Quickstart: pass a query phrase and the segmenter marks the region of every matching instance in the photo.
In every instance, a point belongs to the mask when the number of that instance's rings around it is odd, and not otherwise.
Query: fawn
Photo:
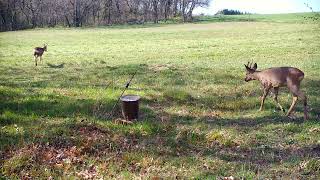
[[[46,52],[47,50],[47,45],[45,44],[44,43],[44,47],[38,47],[34,48],[34,57],[36,67],[37,65],[37,60],[39,57],[41,62],[42,60],[42,56],[45,50]]]
[[[284,113],[285,111],[278,101],[278,93],[279,87],[283,87],[286,86],[293,95],[293,100],[291,105],[286,115],[290,116],[291,113],[297,102],[298,97],[302,99],[304,103],[304,120],[308,120],[307,107],[307,98],[304,93],[300,91],[300,84],[304,77],[304,73],[300,70],[296,68],[292,67],[277,67],[266,69],[261,71],[257,71],[257,62],[253,65],[248,63],[245,67],[246,69],[246,74],[245,81],[247,82],[253,80],[259,80],[262,85],[263,89],[263,94],[259,111],[263,109],[264,102],[266,97],[271,89],[273,89],[274,95],[274,99],[277,104]]]

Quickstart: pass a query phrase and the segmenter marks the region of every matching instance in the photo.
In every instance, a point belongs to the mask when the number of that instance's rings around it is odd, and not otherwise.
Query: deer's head
[[[255,80],[254,72],[256,72],[257,67],[257,63],[254,63],[253,67],[251,62],[250,64],[249,61],[247,65],[245,65],[246,70],[246,74],[245,81],[247,82],[253,80]]]
[[[44,51],[47,51],[47,44],[44,44],[44,48],[43,46]]]

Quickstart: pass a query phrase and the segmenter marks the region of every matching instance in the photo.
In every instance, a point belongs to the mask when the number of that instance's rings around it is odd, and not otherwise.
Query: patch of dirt
[[[89,141],[96,141],[100,139],[109,138],[110,138],[111,134],[111,133],[106,130],[93,125],[78,125],[80,126],[76,126],[73,130],[76,134],[80,134],[83,138],[85,138]]]
[[[45,145],[33,145],[33,151],[37,154],[36,156],[38,161],[42,164],[46,164],[55,166],[60,167],[58,166],[63,166],[64,163],[71,164],[79,164],[83,163],[83,160],[81,156],[82,154],[81,149],[75,146],[63,148],[56,148],[47,144]]]
[[[1,153],[1,165],[6,161],[14,161],[15,157],[21,157],[26,156],[30,160],[27,162],[32,162],[32,166],[45,166],[50,167],[53,169],[59,169],[65,171],[73,172],[75,167],[79,167],[78,171],[74,172],[77,177],[84,179],[95,179],[101,176],[94,165],[88,165],[87,159],[89,155],[94,158],[104,154],[105,155],[110,153],[115,154],[120,157],[122,152],[132,149],[136,143],[136,142],[123,136],[117,135],[112,135],[109,131],[93,125],[77,125],[71,129],[71,140],[73,136],[79,140],[70,143],[69,140],[62,137],[54,137],[46,143],[36,143],[28,144],[21,148],[17,149],[11,149]],[[29,164],[26,164],[26,166],[22,165],[23,169],[23,173],[20,169],[13,169],[9,171],[18,173],[22,177],[29,177],[28,171]]]

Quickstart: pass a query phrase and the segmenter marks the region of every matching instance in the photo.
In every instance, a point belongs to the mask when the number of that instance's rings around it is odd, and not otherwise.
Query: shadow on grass
[[[306,79],[305,79],[303,83],[301,88],[304,88],[306,92],[306,95],[308,99],[308,104],[311,108],[312,109],[310,113],[313,115],[318,116],[319,119],[320,117],[320,101],[312,101],[313,98],[311,99],[310,97],[320,97],[320,90],[319,92],[320,86],[320,80]]]
[[[202,82],[206,82],[206,84],[232,84],[234,79],[237,79],[237,76],[224,72],[215,73],[209,68],[202,69],[196,68],[186,72],[185,66],[166,64],[158,65],[160,66],[141,64],[132,64],[116,66],[109,66],[102,60],[97,64],[89,68],[85,65],[71,64],[66,67],[64,64],[56,65],[48,63],[48,68],[43,69],[39,69],[34,73],[28,73],[28,70],[12,69],[6,69],[1,76],[5,77],[0,80],[0,85],[16,88],[19,87],[24,88],[29,87],[33,88],[56,87],[78,87],[101,86],[102,82],[123,82],[123,84],[129,79],[131,75],[137,72],[134,81],[140,85],[159,91],[163,90],[169,87],[185,87],[191,84],[201,84]],[[15,71],[15,76],[12,76],[12,71]],[[56,71],[53,69],[61,69],[61,71]],[[113,84],[116,86],[120,86],[120,84]],[[29,71],[34,71],[34,69],[29,69]],[[201,70],[202,74],[198,74]]]
[[[64,68],[65,63],[64,63],[57,65],[49,63],[47,63],[48,67],[51,68]]]
[[[277,164],[294,159],[301,161],[306,158],[318,158],[320,153],[320,147],[309,145],[294,147],[264,146],[242,147],[232,142],[224,144],[211,144],[206,141],[205,133],[189,132],[190,129],[182,130],[177,128],[181,125],[188,125],[193,128],[195,123],[202,123],[209,129],[217,129],[235,127],[240,130],[258,128],[272,124],[281,124],[290,123],[299,124],[304,123],[301,116],[297,121],[282,117],[278,114],[252,118],[226,118],[218,116],[213,116],[172,113],[167,113],[167,109],[174,107],[181,109],[185,106],[194,107],[204,107],[205,110],[236,111],[250,110],[255,107],[255,102],[245,104],[242,100],[249,97],[230,96],[216,96],[206,95],[202,97],[194,97],[182,88],[175,90],[170,87],[183,86],[193,82],[183,72],[183,67],[169,67],[159,70],[144,64],[135,64],[131,65],[112,67],[108,66],[101,68],[99,72],[107,71],[102,78],[107,78],[113,75],[119,76],[123,83],[121,88],[133,73],[137,71],[136,82],[144,85],[160,83],[153,81],[152,77],[158,77],[160,81],[166,81],[159,88],[146,87],[162,94],[158,96],[142,99],[141,106],[141,120],[131,126],[125,126],[101,119],[97,122],[104,125],[98,128],[105,130],[98,132],[99,137],[89,142],[90,146],[84,148],[84,153],[91,157],[99,157],[109,155],[108,153],[116,153],[115,161],[127,168],[129,162],[125,162],[122,158],[124,153],[143,152],[144,155],[162,157],[166,160],[183,157],[213,157],[224,162],[236,163],[238,167],[246,163],[252,164],[255,170],[261,168],[269,168]],[[7,133],[1,135],[1,150],[7,145],[16,146],[22,139],[28,143],[55,144],[54,148],[80,146],[87,143],[86,136],[93,136],[89,133],[97,128],[86,128],[90,122],[81,126],[74,125],[80,122],[61,123],[61,118],[74,119],[78,117],[92,119],[97,118],[92,108],[97,104],[97,99],[91,98],[82,99],[59,94],[46,94],[36,93],[27,89],[13,90],[9,85],[0,89],[0,100],[1,126],[9,126],[16,125],[24,128],[25,134],[21,135],[13,132],[15,127]],[[320,96],[318,89],[320,84],[318,80],[311,80],[307,79],[304,86],[312,93],[312,97]],[[111,109],[117,99],[102,99],[101,105],[106,112]],[[221,85],[226,81],[231,81],[235,76],[226,76],[211,74],[209,78],[215,77]],[[42,82],[33,82],[31,88],[46,88],[49,79]],[[84,84],[85,88],[101,84],[94,81],[92,84]],[[320,105],[316,102],[311,102],[315,109],[319,109]],[[240,101],[239,106],[227,106],[236,102]],[[201,75],[195,78],[201,82]],[[122,116],[118,112],[114,118]],[[86,74],[91,76],[92,70]],[[130,170],[134,173],[139,173],[138,171]],[[58,123],[48,121],[56,120]],[[301,107],[296,110],[301,111]],[[77,83],[81,85],[82,81]],[[223,103],[226,105],[218,105]]]
[[[229,127],[248,127],[253,128],[261,125],[276,124],[293,123],[300,124],[304,122],[303,117],[294,120],[284,116],[275,115],[273,116],[264,116],[256,118],[244,118],[232,119],[215,117],[209,116],[208,117],[204,116],[202,117],[184,116],[175,115],[171,117],[180,124],[192,125],[193,123],[200,122],[207,124],[211,127],[220,127],[224,128]],[[196,121],[194,120],[197,119]]]
[[[127,82],[131,75],[137,72],[134,82],[137,86],[142,85],[147,86],[146,90],[154,90],[161,93],[160,97],[153,97],[157,99],[144,99],[146,105],[158,104],[163,107],[174,106],[182,106],[184,105],[198,107],[196,106],[206,107],[209,109],[223,111],[238,111],[249,110],[257,108],[259,100],[256,96],[257,102],[248,102],[248,96],[240,96],[237,94],[230,94],[223,96],[216,94],[211,94],[200,97],[195,97],[191,94],[182,88],[193,82],[184,72],[183,67],[167,65],[162,67],[154,67],[144,64],[129,64],[115,67],[107,66],[98,71],[107,70],[101,78],[110,78],[110,76],[115,76],[123,81],[123,84],[113,85],[113,88],[123,89],[125,82]],[[92,107],[96,104],[97,99],[82,99],[65,96],[60,96],[56,94],[47,95],[39,94],[35,94],[31,91],[25,90],[21,95],[19,91],[11,90],[10,82],[4,83],[4,88],[0,89],[0,99],[5,102],[0,104],[0,112],[9,111],[24,115],[29,115],[34,114],[38,116],[63,117],[69,117],[77,114],[87,116],[93,116]],[[313,97],[320,96],[319,89],[320,80],[306,79],[304,85]],[[205,77],[207,79],[215,79],[211,84],[222,84],[226,82],[234,82],[231,80],[238,77],[232,75],[210,74],[211,77]],[[51,81],[48,77],[47,80],[38,81],[30,83],[31,88],[46,88]],[[103,87],[108,88],[110,84],[103,85],[97,82],[93,82],[89,84],[78,82],[80,86],[89,87]],[[106,109],[110,109],[116,100],[114,99],[103,99],[103,105]],[[314,111],[310,114],[317,115],[315,111],[319,110],[320,106],[319,102],[310,102]],[[195,79],[201,81],[203,77],[197,76],[195,72],[191,70],[191,75],[195,75]],[[68,86],[76,87],[78,86],[67,82]],[[276,106],[272,99],[268,98],[273,105]],[[236,123],[231,119],[225,122]],[[174,90],[170,87],[182,87]],[[297,110],[300,111],[302,107],[298,107]],[[90,76],[92,72],[87,73]],[[158,78],[159,82],[154,80]],[[197,72],[200,70],[196,68]],[[151,87],[148,86],[150,82]],[[249,122],[247,124],[254,124]],[[209,71],[210,69],[205,70]]]
[[[250,147],[232,143],[228,144],[213,144],[206,141],[205,134],[191,132],[187,130],[176,129],[178,125],[188,123],[192,124],[195,120],[206,123],[213,129],[217,127],[224,128],[235,126],[242,128],[246,127],[255,128],[272,124],[276,124],[293,122],[287,119],[275,119],[274,116],[268,116],[257,118],[249,118],[229,119],[217,118],[213,121],[207,122],[207,117],[203,116],[199,117],[184,115],[166,114],[170,119],[163,121],[160,116],[164,116],[164,112],[158,109],[154,110],[143,105],[141,109],[142,113],[140,121],[128,126],[118,125],[111,122],[104,122],[100,119],[99,124],[91,124],[90,122],[66,121],[56,123],[52,122],[50,118],[44,121],[33,122],[28,125],[19,123],[18,126],[24,126],[27,132],[22,136],[18,134],[14,135],[11,134],[1,135],[3,145],[16,146],[22,140],[33,145],[24,148],[40,152],[35,152],[38,158],[34,160],[36,166],[42,166],[49,163],[41,158],[47,158],[42,154],[48,150],[54,153],[62,151],[69,150],[78,154],[70,154],[77,157],[84,156],[89,159],[98,157],[101,159],[107,158],[110,162],[116,162],[117,167],[123,170],[127,170],[132,173],[140,173],[139,169],[130,169],[130,159],[125,158],[134,153],[143,153],[143,156],[133,155],[135,162],[143,161],[143,157],[161,158],[162,161],[168,161],[179,158],[209,158],[218,159],[223,162],[229,164],[223,172],[230,170],[230,163],[239,168],[244,164],[249,164],[255,173],[259,171],[267,169],[285,162],[294,160],[302,161],[307,158],[310,159],[319,157],[320,150],[319,146],[313,145],[308,145],[301,147],[275,147],[259,145]],[[8,157],[1,155],[4,160],[16,154],[12,154]],[[35,122],[38,129],[31,129]],[[81,165],[77,161],[72,165]],[[204,169],[198,173],[206,173]],[[63,161],[58,159],[57,162]]]
[[[44,94],[30,91],[26,90],[22,90],[21,94],[9,88],[5,88],[0,91],[0,99],[3,100],[0,106],[0,113],[4,115],[10,114],[10,117],[3,118],[1,122],[4,125],[13,123],[22,119],[23,121],[23,116],[34,117],[40,118],[40,117],[63,118],[71,118],[76,116],[93,117],[94,119],[94,108],[99,105],[106,111],[111,110],[111,108],[116,101],[116,99],[103,98],[99,100],[88,98],[71,97],[62,95],[58,93],[48,94]],[[13,118],[10,120],[11,115]]]
[[[58,98],[45,100],[37,99],[37,98],[26,100],[22,102],[7,102],[1,103],[0,108],[0,112],[7,111],[13,112],[18,114],[29,115],[35,115],[41,117],[49,116],[50,117],[68,117],[73,116],[76,114],[86,115],[90,115],[90,111],[96,101],[93,100],[73,99],[71,98],[64,97]],[[106,104],[107,107],[110,107],[110,104]]]

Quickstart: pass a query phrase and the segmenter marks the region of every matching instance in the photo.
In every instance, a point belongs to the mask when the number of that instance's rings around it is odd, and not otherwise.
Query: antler
[[[257,69],[256,64],[256,62],[255,64],[252,60],[252,62],[248,62],[246,66],[245,64],[246,67],[252,70],[256,70]]]
[[[248,62],[246,66],[251,69],[252,69],[252,62]]]
[[[250,64],[250,67],[252,70],[253,66],[252,68],[253,62],[253,60]]]

